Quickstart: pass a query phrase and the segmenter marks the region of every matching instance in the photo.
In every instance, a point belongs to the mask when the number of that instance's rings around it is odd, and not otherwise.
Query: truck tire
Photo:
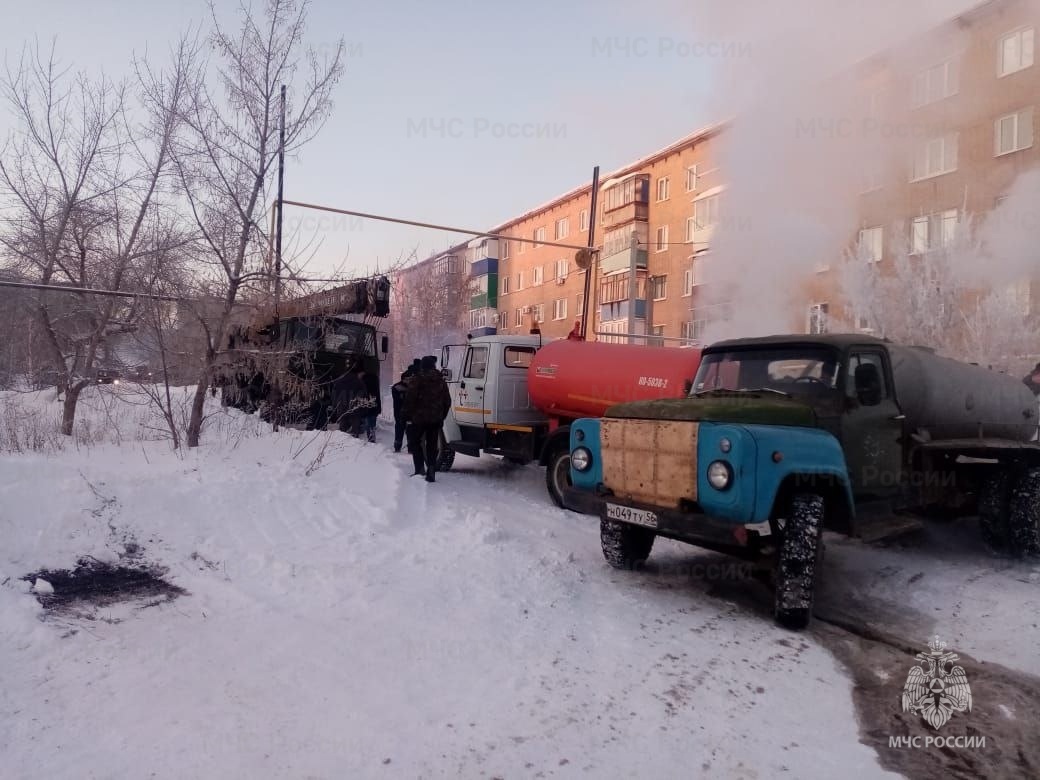
[[[824,520],[824,498],[811,492],[794,495],[790,503],[779,549],[776,572],[775,607],[774,611],[776,622],[786,628],[799,630],[808,626],[812,614],[816,584],[822,551],[821,537]]]
[[[1040,468],[1034,467],[1024,472],[1015,482],[1011,492],[1010,509],[1008,516],[1008,535],[1010,552],[1017,557],[1035,556],[1040,554]]]
[[[652,530],[624,523],[601,519],[601,545],[604,557],[613,568],[631,570],[638,568],[650,555],[656,536]]]
[[[546,472],[546,484],[549,495],[555,504],[561,508],[565,508],[563,498],[563,490],[571,486],[570,471],[570,453],[567,447],[557,447],[550,455],[547,461]]]
[[[978,502],[978,512],[980,531],[985,544],[995,551],[1000,552],[1007,551],[1009,544],[1009,522],[1012,475],[1006,468],[988,474],[983,481]]]
[[[439,446],[437,462],[436,466],[438,471],[445,472],[450,470],[454,464],[455,452],[452,447],[448,444],[442,430],[439,436]]]

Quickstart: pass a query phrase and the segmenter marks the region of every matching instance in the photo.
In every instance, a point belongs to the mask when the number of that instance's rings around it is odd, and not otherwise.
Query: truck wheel
[[[636,568],[648,558],[657,535],[651,530],[628,524],[601,519],[601,545],[604,557],[613,568],[631,570]]]
[[[566,447],[559,447],[549,456],[546,469],[546,483],[548,492],[554,503],[560,508],[564,508],[563,490],[571,486],[570,469],[570,453]]]
[[[987,475],[983,482],[978,501],[978,514],[981,534],[985,543],[992,549],[999,552],[1007,550],[1009,542],[1009,522],[1012,475],[1008,470],[1003,469]]]
[[[1010,509],[1008,516],[1008,535],[1010,551],[1013,555],[1021,557],[1040,555],[1040,468],[1035,467],[1026,471],[1016,480],[1011,492]]]
[[[455,452],[452,447],[448,444],[442,430],[439,436],[439,448],[437,462],[437,470],[444,472],[449,471],[453,465],[455,456]]]
[[[795,495],[791,502],[782,534],[776,570],[775,619],[782,626],[792,629],[803,629],[809,624],[812,613],[815,589],[822,550],[821,534],[823,526],[825,505],[822,495],[807,493]]]

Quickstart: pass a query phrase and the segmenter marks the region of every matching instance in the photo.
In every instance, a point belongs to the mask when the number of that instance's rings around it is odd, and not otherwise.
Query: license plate
[[[626,522],[652,528],[658,528],[658,520],[657,515],[653,512],[607,503],[605,513],[607,519]]]

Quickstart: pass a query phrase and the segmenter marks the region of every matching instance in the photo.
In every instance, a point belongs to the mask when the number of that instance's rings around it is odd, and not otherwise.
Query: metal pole
[[[630,270],[627,330],[629,334],[628,343],[634,343],[635,322],[635,305],[637,290],[637,282],[636,278],[637,264],[637,255],[639,243],[637,231],[636,233],[634,227],[630,243]]]
[[[279,315],[280,281],[280,275],[282,264],[282,246],[284,202],[283,198],[284,190],[285,121],[286,105],[286,85],[282,84],[280,92],[281,96],[280,130],[279,143],[279,154],[277,208],[276,248],[274,290],[274,315],[277,323]]]
[[[595,256],[592,252],[595,246],[595,229],[597,218],[597,210],[599,183],[599,166],[594,166],[589,219],[588,241],[587,246],[591,255],[590,264],[585,273],[581,328],[580,332],[583,341],[588,331],[588,313],[590,309],[590,296],[592,276],[596,262]]]

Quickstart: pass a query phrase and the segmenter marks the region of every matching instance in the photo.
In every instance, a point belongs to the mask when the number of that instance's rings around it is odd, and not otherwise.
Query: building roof
[[[619,169],[601,178],[601,184],[636,172],[655,162],[679,151],[695,143],[706,139],[718,133],[729,124],[728,120],[705,126],[657,151],[626,165]],[[592,183],[588,182],[514,218],[491,229],[488,233],[500,233],[512,226],[553,208],[564,202],[587,192],[591,192]]]

